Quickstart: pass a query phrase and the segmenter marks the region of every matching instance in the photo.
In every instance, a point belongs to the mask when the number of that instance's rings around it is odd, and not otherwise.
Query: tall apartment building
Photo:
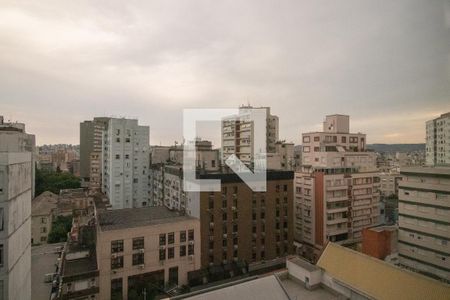
[[[443,114],[439,117],[435,119],[426,122],[426,165],[439,165],[450,166],[450,111],[449,113]]]
[[[400,264],[420,272],[450,283],[450,167],[412,167],[402,169],[401,174],[404,178],[400,181],[399,192],[399,240],[398,247]]]
[[[342,244],[361,241],[362,229],[379,224],[379,203],[380,197],[379,190],[380,182],[376,169],[376,158],[375,153],[366,151],[366,134],[349,132],[349,116],[341,115],[326,116],[322,132],[303,133],[302,138],[302,167],[295,175],[295,199],[296,203],[295,214],[295,238],[298,243],[298,252],[315,261],[328,240]]]
[[[186,213],[200,219],[201,235],[201,264],[203,268],[210,266],[230,265],[235,262],[239,261],[251,263],[275,259],[292,253],[293,235],[293,171],[267,171],[267,192],[253,192],[235,173],[213,172],[197,175],[201,179],[220,179],[222,188],[221,192],[188,192],[186,196]]]
[[[276,142],[278,141],[279,129],[279,121],[277,116],[271,114],[270,107],[261,107],[255,108],[251,106],[241,106],[239,109],[239,116],[231,116],[222,120],[222,133],[221,137],[222,143],[222,160],[225,161],[230,155],[235,154],[244,164],[251,165],[255,153],[254,144],[254,134],[255,130],[253,121],[249,119],[250,115],[249,109],[258,109],[265,110],[266,114],[266,153],[276,153]]]
[[[100,190],[102,185],[102,143],[103,133],[108,123],[110,118],[106,117],[96,117],[91,121],[85,121],[80,124],[80,176],[85,182],[89,182],[89,188],[96,190]]]
[[[164,207],[147,207],[136,209],[125,209],[99,212],[97,216],[97,234],[96,249],[99,274],[99,299],[142,299],[144,292],[149,299],[176,286],[181,286],[188,283],[188,273],[200,269],[200,225],[198,219],[183,215],[175,211],[171,211]],[[166,296],[171,294],[162,294]]]
[[[102,147],[102,191],[108,196],[110,203],[114,209],[124,208],[141,207],[149,205],[150,198],[149,191],[149,180],[148,176],[149,168],[149,126],[139,126],[136,119],[110,118],[103,132]]]
[[[34,136],[25,133],[25,125],[16,123],[4,123],[2,117],[0,117],[0,230],[0,299],[31,299],[31,201],[33,196],[34,178],[33,154],[34,146]]]

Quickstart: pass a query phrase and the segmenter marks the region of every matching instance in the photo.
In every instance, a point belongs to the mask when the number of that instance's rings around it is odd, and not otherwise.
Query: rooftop
[[[444,299],[450,295],[450,286],[417,273],[401,269],[386,262],[338,245],[330,242],[325,249],[316,265],[323,269],[336,280],[345,284],[358,291],[375,299]]]
[[[193,217],[183,215],[176,211],[170,211],[167,207],[154,207],[132,208],[104,211],[98,213],[98,223],[102,231],[115,230],[137,227],[154,225],[175,222],[194,219]]]
[[[41,194],[32,200],[32,216],[46,215],[50,214],[53,209],[56,209],[58,200],[58,196],[50,191],[46,191]]]
[[[433,167],[435,166],[426,166],[422,167],[402,167],[399,172],[403,175],[413,174],[411,175],[418,174],[434,176],[439,175],[439,176],[450,177],[450,167],[439,166]]]

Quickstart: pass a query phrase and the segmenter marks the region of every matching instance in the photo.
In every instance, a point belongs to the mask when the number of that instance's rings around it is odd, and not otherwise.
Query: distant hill
[[[408,152],[421,151],[425,151],[425,146],[424,142],[419,144],[368,144],[366,148],[371,149],[377,152],[393,153],[398,152]]]

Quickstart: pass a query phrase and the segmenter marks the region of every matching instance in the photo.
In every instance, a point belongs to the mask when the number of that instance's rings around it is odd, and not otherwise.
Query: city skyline
[[[322,116],[337,113],[351,115],[351,127],[367,134],[368,143],[425,143],[424,122],[450,111],[449,52],[450,4],[440,0],[433,5],[419,1],[399,1],[382,5],[366,1],[349,1],[344,4],[320,1],[320,3],[286,3],[276,6],[268,2],[226,3],[211,4],[199,2],[184,3],[154,2],[143,5],[42,2],[32,4],[2,3],[0,13],[0,34],[2,50],[0,54],[0,82],[1,112],[7,120],[25,122],[29,131],[37,135],[37,144],[79,143],[79,122],[98,116],[132,116],[150,127],[150,143],[167,145],[182,141],[182,109],[187,108],[232,108],[249,103],[254,106],[269,106],[280,119],[280,138],[299,144],[301,133],[320,130]],[[214,142],[219,146],[218,134]]]

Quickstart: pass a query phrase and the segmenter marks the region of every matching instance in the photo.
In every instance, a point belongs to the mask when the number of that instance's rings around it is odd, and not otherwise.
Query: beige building
[[[58,195],[52,193],[52,192],[47,191],[32,200],[31,227],[31,243],[34,245],[39,244],[43,244],[47,243],[48,234],[50,233],[52,226],[53,219],[57,209]]]
[[[254,151],[254,135],[255,129],[252,120],[248,120],[250,115],[249,110],[254,109],[266,110],[266,153],[276,153],[276,143],[279,138],[279,121],[277,116],[271,114],[270,107],[263,107],[241,106],[239,109],[239,116],[231,116],[222,120],[222,161],[225,161],[230,155],[234,154],[244,163],[248,165],[252,163],[255,154]]]
[[[349,133],[349,117],[342,115],[331,115],[326,117],[323,127],[323,132],[306,133],[302,135],[302,168],[295,175],[295,236],[300,253],[313,260],[317,259],[320,252],[329,240],[343,244],[360,242],[363,228],[378,225],[380,212],[379,203],[380,198],[379,189],[380,184],[376,166],[376,160],[375,153],[365,151],[366,139],[365,133]]]
[[[100,288],[99,299],[126,299],[143,295],[144,291],[148,295],[156,295],[155,287],[164,290],[170,287],[179,286],[188,283],[188,272],[199,269],[201,265],[200,256],[200,224],[198,219],[182,215],[177,212],[171,211],[164,207],[147,207],[143,208],[114,210],[98,212],[97,217],[97,240],[96,247]]]
[[[426,165],[437,165],[450,166],[450,112],[448,112],[435,119],[426,122]]]
[[[386,197],[393,196],[397,196],[398,194],[398,189],[400,180],[401,182],[402,176],[398,173],[381,173],[379,174],[380,180],[380,192],[382,196]]]
[[[402,169],[403,180],[400,182],[399,193],[399,258],[401,264],[412,269],[450,283],[450,167],[415,167]]]

